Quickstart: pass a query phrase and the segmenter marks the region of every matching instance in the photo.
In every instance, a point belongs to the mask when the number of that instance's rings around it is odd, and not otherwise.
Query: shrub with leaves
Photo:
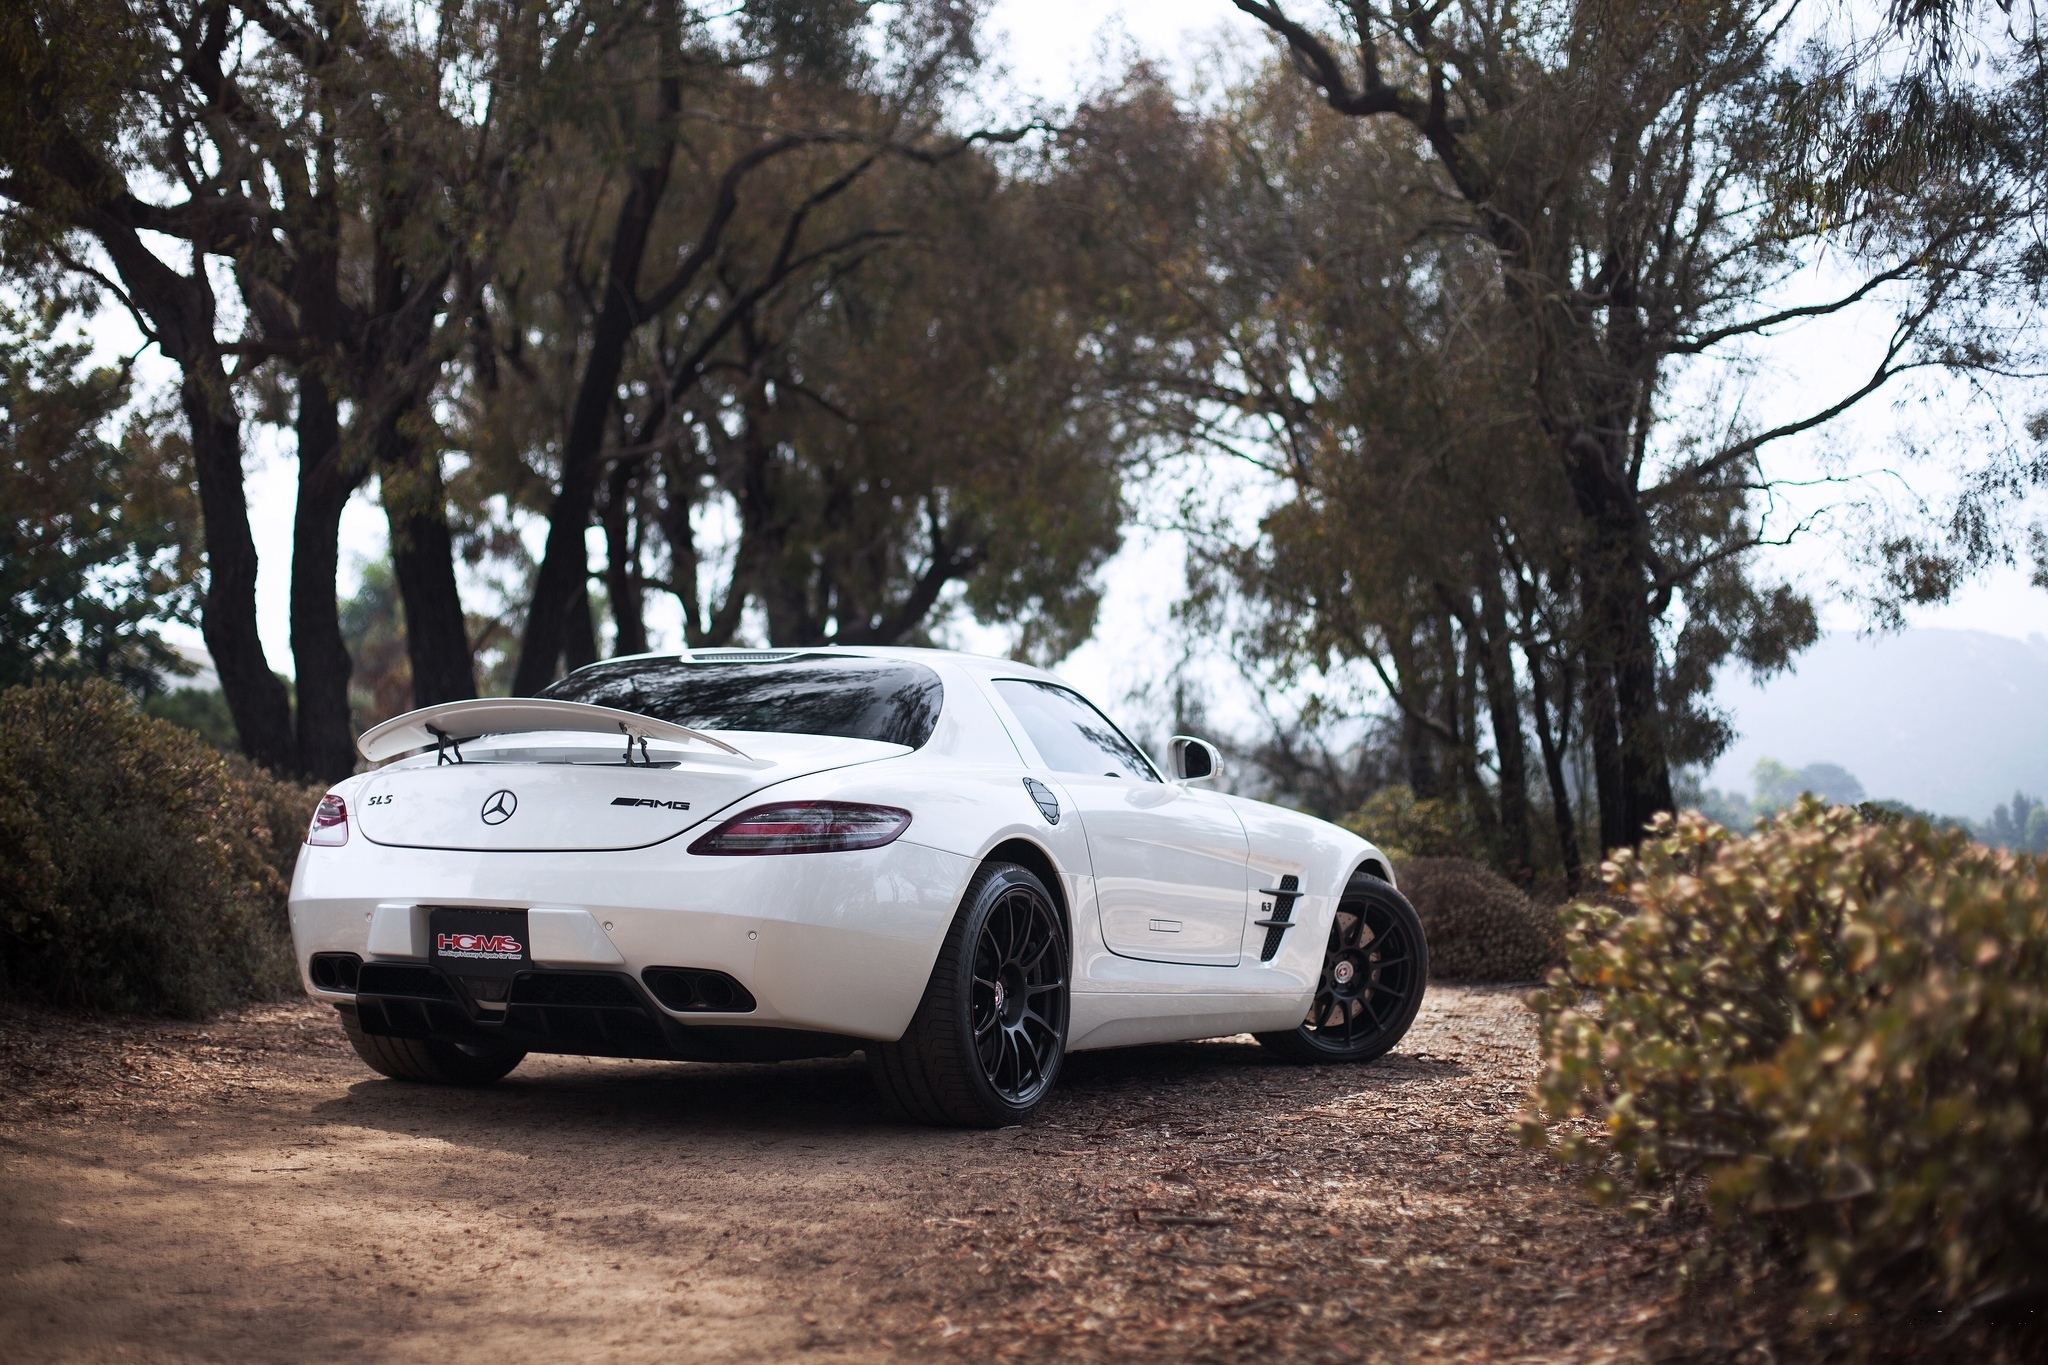
[[[125,692],[103,680],[15,687],[0,694],[0,995],[71,1006],[141,1010],[196,1017],[241,1001],[280,994],[295,984],[285,918],[287,879],[316,793],[224,756],[189,730],[142,715]]]
[[[1460,857],[1472,850],[1481,840],[1468,811],[1450,799],[1420,797],[1404,785],[1382,787],[1340,823],[1371,841],[1394,858]]]
[[[1831,1316],[1910,1304],[1963,1314],[2048,1293],[2048,898],[2039,861],[1987,848],[1918,821],[1885,825],[1806,798],[1745,839],[1692,814],[1658,824],[1638,852],[1607,864],[1608,883],[1633,909],[1577,905],[1567,915],[1567,963],[1537,997],[1544,1063],[1524,1133],[1542,1143],[1548,1123],[1561,1124],[1561,1156],[1588,1167],[1596,1187],[1614,1197],[1692,1176],[1731,1229],[1790,1235],[1803,1252],[1815,1306]]]
[[[1428,943],[1431,973],[1436,979],[1475,982],[1523,982],[1539,980],[1561,958],[1561,936],[1555,914],[1538,908],[1521,890],[1485,865],[1466,858],[1428,857],[1411,859],[1396,866],[1400,888],[1417,910]]]

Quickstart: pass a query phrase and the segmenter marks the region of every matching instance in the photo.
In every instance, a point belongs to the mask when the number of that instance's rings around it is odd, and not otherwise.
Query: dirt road
[[[1039,1123],[999,1132],[934,1132],[894,1122],[872,1101],[859,1060],[731,1068],[533,1057],[500,1086],[463,1093],[382,1081],[356,1062],[326,1011],[306,1004],[252,1011],[207,1025],[88,1021],[16,1011],[0,1017],[0,1355],[9,1360],[867,1360],[1002,1356],[1321,1360],[1640,1359],[1648,1327],[1669,1310],[1675,1243],[1633,1233],[1512,1139],[1511,1122],[1533,1064],[1533,1032],[1513,990],[1435,988],[1403,1049],[1370,1068],[1301,1068],[1277,1063],[1248,1039],[1080,1055]]]

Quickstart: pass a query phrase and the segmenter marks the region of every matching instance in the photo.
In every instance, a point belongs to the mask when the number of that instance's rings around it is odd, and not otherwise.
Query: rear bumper
[[[534,1051],[688,1058],[746,1054],[742,1032],[760,1033],[750,1046],[787,1056],[846,1050],[864,1040],[894,1040],[909,1026],[974,861],[902,840],[879,850],[767,857],[695,857],[674,845],[607,853],[488,853],[398,849],[356,840],[340,848],[305,848],[296,874],[289,908],[298,960],[309,995],[349,1009],[366,1032],[474,1043],[492,1038]],[[390,929],[417,905],[566,911],[556,922],[588,924],[596,943],[551,949],[535,934],[534,971],[504,1010],[485,1010],[425,963],[423,938],[412,945]],[[752,1010],[671,1009],[657,998],[641,974],[651,966],[724,973],[752,996]],[[321,988],[307,969],[318,953],[353,953],[365,961],[365,990],[354,992]],[[793,1052],[802,1039],[772,1040],[781,1032],[832,1035]]]
[[[458,981],[433,968],[414,964],[366,963],[356,993],[336,1005],[347,1026],[369,1035],[508,1047],[519,1051],[664,1060],[764,1062],[847,1054],[865,1040],[824,1032],[757,1025],[683,1024],[643,984],[622,973],[578,972],[542,969],[515,977],[507,1006],[497,1010],[472,1001]]]

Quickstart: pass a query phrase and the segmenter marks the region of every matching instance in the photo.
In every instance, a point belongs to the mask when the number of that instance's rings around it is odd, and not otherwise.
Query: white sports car
[[[1202,739],[1174,738],[1165,776],[1100,710],[1049,673],[1016,663],[924,649],[813,650],[721,650],[608,660],[573,672],[536,699],[486,699],[423,708],[365,732],[359,749],[377,768],[342,781],[319,805],[293,880],[289,911],[300,964],[311,995],[334,1005],[358,1054],[387,1077],[461,1084],[498,1079],[531,1051],[657,1059],[760,1061],[864,1053],[880,1091],[912,1116],[933,1123],[1000,1125],[1022,1121],[1045,1099],[1068,1051],[1249,1033],[1287,1057],[1366,1061],[1389,1050],[1412,1024],[1428,977],[1422,929],[1376,847],[1336,826],[1280,807],[1202,789],[1218,772],[1218,752]]]

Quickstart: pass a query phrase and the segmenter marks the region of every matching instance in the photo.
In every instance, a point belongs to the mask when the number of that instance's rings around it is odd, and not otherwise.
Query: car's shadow
[[[667,1063],[536,1057],[495,1085],[466,1089],[413,1084],[365,1076],[342,1096],[315,1104],[313,1114],[325,1120],[416,1136],[430,1134],[525,1146],[540,1132],[562,1140],[580,1135],[741,1138],[764,1144],[801,1137],[944,1135],[906,1120],[883,1103],[871,1087],[864,1063],[858,1057],[765,1064]],[[1134,1047],[1074,1054],[1034,1124],[1097,1123],[1118,1115],[1182,1120],[1274,1104],[1315,1104],[1346,1095],[1440,1082],[1465,1070],[1455,1062],[1395,1053],[1368,1065],[1305,1066],[1289,1062],[1246,1040],[1221,1040]]]

